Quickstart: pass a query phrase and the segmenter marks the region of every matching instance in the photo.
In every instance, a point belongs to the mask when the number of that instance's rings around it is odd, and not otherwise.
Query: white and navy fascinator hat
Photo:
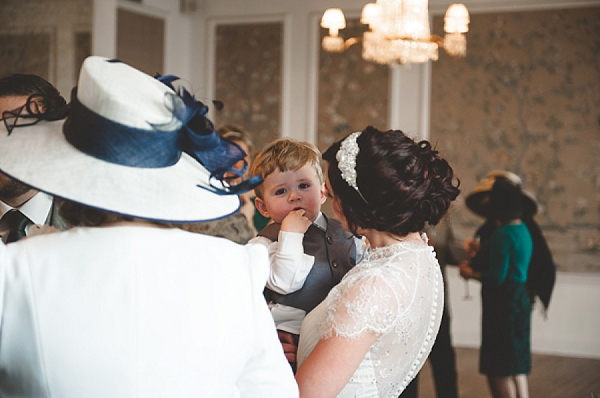
[[[476,186],[473,191],[468,194],[465,200],[466,206],[477,215],[486,218],[492,216],[494,209],[492,209],[493,204],[491,199],[492,189],[497,179],[503,179],[520,189],[524,210],[523,214],[526,216],[534,216],[537,212],[538,206],[538,202],[533,194],[523,189],[521,179],[517,174],[504,170],[495,170],[488,173],[486,177],[477,182]]]
[[[98,209],[133,217],[166,222],[194,222],[218,219],[235,212],[241,204],[237,194],[253,188],[260,180],[247,181],[234,187],[227,185],[224,176],[238,177],[244,172],[231,167],[245,156],[238,146],[220,138],[211,123],[205,116],[208,108],[183,89],[176,92],[171,84],[176,77],[168,76],[159,81],[119,61],[93,56],[86,59],[81,70],[77,87],[73,91],[67,120],[51,121],[42,113],[36,115],[36,122],[19,122],[16,114],[0,123],[0,172],[28,185],[52,195]]]

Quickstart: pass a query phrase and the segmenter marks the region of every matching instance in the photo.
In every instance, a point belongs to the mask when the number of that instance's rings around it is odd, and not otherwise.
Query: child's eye
[[[281,189],[276,190],[274,194],[277,195],[281,195],[285,193],[285,189],[283,188],[279,188]]]
[[[310,187],[310,184],[308,183],[301,183],[300,185],[299,183],[299,188],[302,189],[306,189]]]

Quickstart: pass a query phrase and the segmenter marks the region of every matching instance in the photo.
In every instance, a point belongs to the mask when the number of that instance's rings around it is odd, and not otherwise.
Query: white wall
[[[558,273],[555,287],[546,318],[542,315],[541,304],[537,302],[532,317],[532,351],[539,353],[579,357],[600,358],[600,275],[590,274],[580,274]],[[454,346],[479,347],[481,339],[481,310],[480,283],[473,281],[468,282],[472,300],[465,300],[465,281],[459,276],[457,267],[446,267],[448,295],[451,317],[451,327]]]
[[[316,109],[318,40],[315,25],[326,7],[341,7],[348,16],[358,16],[366,0],[194,0],[198,9],[190,14],[179,13],[179,0],[145,0],[143,7],[116,0],[96,0],[94,9],[93,54],[115,57],[116,6],[121,6],[166,18],[165,71],[189,80],[198,98],[212,98],[214,89],[214,28],[219,23],[282,21],[284,28],[282,111],[282,135],[314,142],[316,129]],[[537,310],[533,318],[532,343],[534,352],[600,358],[600,275],[559,274],[547,319],[545,321]],[[390,96],[390,127],[399,128],[418,137],[429,137],[430,64],[395,69],[392,74]],[[448,267],[449,300],[451,305],[453,338],[456,345],[478,347],[480,340],[480,304],[478,283],[470,282],[472,301],[464,301],[464,283],[458,275],[456,268]],[[541,0],[480,0],[464,2],[471,12],[481,12],[572,7],[600,4],[599,0],[569,1]],[[430,0],[431,13],[443,14],[451,1]]]

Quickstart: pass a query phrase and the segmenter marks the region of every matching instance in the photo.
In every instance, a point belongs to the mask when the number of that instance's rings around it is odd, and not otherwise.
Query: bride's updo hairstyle
[[[328,177],[336,198],[340,200],[342,211],[352,232],[357,234],[357,227],[370,228],[401,236],[422,230],[426,224],[436,225],[447,211],[451,203],[459,194],[459,181],[454,179],[453,171],[447,161],[441,158],[428,141],[416,142],[398,130],[382,132],[370,126],[354,139],[359,148],[355,167],[345,159],[341,168],[347,172],[342,175],[338,152],[342,147],[346,147],[341,154],[352,153],[352,145],[344,144],[345,139],[333,144],[323,155],[323,159],[329,162]],[[356,179],[354,183],[352,168],[356,170]]]

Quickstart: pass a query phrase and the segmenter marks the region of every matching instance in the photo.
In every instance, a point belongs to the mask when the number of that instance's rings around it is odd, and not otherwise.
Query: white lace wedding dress
[[[339,394],[338,398],[361,397],[396,398],[419,371],[430,352],[439,328],[443,306],[443,284],[440,269],[432,247],[425,244],[401,242],[394,245],[368,251],[363,261],[350,270],[339,284],[333,288],[325,300],[306,316],[301,328],[298,355],[299,367],[313,349],[318,341],[334,335],[355,339],[368,330],[380,336],[367,353],[349,382]]]

